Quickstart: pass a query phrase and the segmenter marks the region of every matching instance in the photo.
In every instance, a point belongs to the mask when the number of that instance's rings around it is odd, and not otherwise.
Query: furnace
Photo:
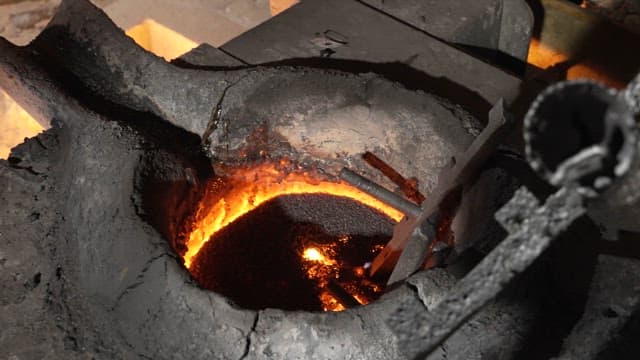
[[[640,332],[640,270],[637,221],[639,80],[637,62],[611,75],[607,85],[588,80],[557,81],[562,64],[542,70],[525,61],[534,33],[533,14],[525,1],[485,0],[472,2],[301,0],[287,9],[245,34],[215,46],[201,44],[174,60],[150,54],[151,32],[166,33],[190,45],[165,24],[149,20],[132,31],[146,35],[148,43],[138,45],[88,0],[64,0],[42,33],[26,47],[0,39],[0,86],[47,130],[12,149],[7,161],[0,161],[1,239],[0,354],[16,358],[354,359],[633,358],[640,352],[634,340]]]

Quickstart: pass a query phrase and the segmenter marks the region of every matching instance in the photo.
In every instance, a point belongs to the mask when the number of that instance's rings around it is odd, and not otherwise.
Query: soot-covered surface
[[[146,204],[143,178],[175,190],[198,179],[178,133],[185,129],[202,138],[215,103],[227,111],[217,134],[211,135],[211,145],[225,147],[228,137],[241,146],[256,123],[267,124],[293,147],[313,157],[331,160],[339,167],[354,164],[355,156],[376,146],[375,152],[392,164],[400,164],[399,172],[420,178],[427,191],[444,165],[471,142],[471,121],[460,108],[426,93],[408,90],[372,74],[358,75],[308,69],[241,69],[233,73],[178,70],[141,50],[86,0],[65,0],[62,12],[40,40],[23,50],[0,39],[0,84],[44,122],[53,122],[54,142],[39,136],[13,152],[11,162],[0,161],[0,325],[0,358],[109,359],[408,359],[407,351],[422,350],[424,343],[415,334],[443,323],[425,321],[403,332],[391,324],[403,314],[455,319],[468,313],[464,300],[487,293],[487,278],[462,282],[463,288],[447,270],[422,271],[372,304],[335,314],[271,309],[256,311],[238,308],[217,293],[196,288],[162,235],[167,229],[143,222],[140,209],[153,216],[156,203],[176,204],[170,199]],[[601,344],[623,351],[624,340],[638,340],[637,326],[639,297],[634,274],[640,274],[638,259],[601,258],[572,265],[580,256],[574,251],[550,252],[512,283],[498,285],[503,293],[463,324],[443,330],[457,330],[434,349],[427,359],[540,359],[531,349],[545,349],[546,359],[566,350],[567,358],[600,359]],[[555,315],[563,316],[569,309],[566,293],[574,288],[573,274],[587,274],[596,267],[589,294],[578,294],[582,301],[589,295],[584,317],[573,329],[571,339],[550,330],[558,327]],[[73,81],[82,81],[89,98],[105,97],[120,106],[155,114],[155,120],[140,123],[141,113],[131,116],[97,106],[95,101],[79,101],[69,93]],[[532,222],[513,211],[514,226],[523,220],[523,238],[536,240],[548,222]],[[496,256],[521,264],[527,253],[517,249],[511,252],[499,251]],[[580,233],[568,236],[570,251],[588,246]],[[440,313],[437,306],[444,298],[465,305]],[[487,263],[498,274],[510,270],[499,261]],[[162,127],[169,131],[165,137],[140,136]],[[51,77],[61,71],[51,65],[58,64],[73,76]],[[415,339],[418,346],[414,350],[401,345]],[[513,208],[527,208],[527,202],[515,203]],[[163,161],[142,161],[152,155]],[[567,280],[559,281],[559,273],[568,275]],[[157,190],[156,197],[172,195]],[[620,330],[629,321],[631,331]],[[539,333],[551,339],[540,342]]]
[[[281,196],[262,205],[238,219],[212,237],[201,250],[191,268],[192,275],[202,287],[223,294],[242,307],[252,309],[277,308],[288,310],[303,310],[318,311],[323,309],[319,299],[320,289],[317,281],[307,276],[302,253],[306,247],[326,248],[330,247],[339,266],[337,282],[344,285],[358,283],[356,268],[371,260],[391,236],[392,221],[377,211],[347,198],[318,194]],[[358,289],[365,297],[373,299],[379,296],[363,283]]]

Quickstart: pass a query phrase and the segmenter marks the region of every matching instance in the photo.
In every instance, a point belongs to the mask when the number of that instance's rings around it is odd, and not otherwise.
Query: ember
[[[303,253],[303,258],[308,261],[321,263],[322,264],[328,266],[332,266],[336,265],[335,261],[331,259],[329,259],[321,253],[318,249],[314,247],[310,247],[310,248],[305,249]]]
[[[364,269],[359,266],[354,266],[340,257],[337,253],[343,253],[345,245],[352,240],[349,236],[340,236],[337,242],[323,245],[313,245],[304,249],[302,256],[304,260],[303,265],[307,278],[316,282],[320,290],[319,297],[324,311],[341,311],[346,309],[349,302],[364,305],[369,303],[379,296],[383,288],[373,280],[366,278]],[[369,248],[371,256],[383,249],[380,244]],[[350,297],[346,301],[340,297]]]
[[[273,280],[274,284],[295,283],[306,286],[316,293],[317,307],[309,305],[304,308],[315,308],[327,311],[340,311],[346,308],[343,298],[347,296],[351,299],[350,303],[361,304],[369,303],[380,295],[382,284],[366,278],[361,266],[372,259],[387,239],[388,235],[364,238],[342,232],[329,234],[321,226],[309,225],[307,219],[286,220],[287,214],[279,213],[281,207],[272,203],[279,198],[306,195],[324,196],[323,200],[306,198],[308,209],[300,212],[315,212],[309,203],[319,202],[358,202],[358,206],[372,208],[380,215],[399,222],[403,214],[346,183],[329,180],[313,172],[301,169],[286,159],[276,163],[268,163],[255,166],[222,169],[222,175],[211,180],[195,213],[186,226],[183,240],[178,240],[178,244],[184,244],[183,256],[184,264],[203,286],[234,297],[227,285],[221,285],[224,270],[219,264],[211,265],[210,257],[221,258],[226,262],[229,257],[240,256],[244,261],[253,263],[247,267],[260,268],[261,276],[266,272],[273,272],[273,276],[264,279],[265,284],[282,275],[276,273],[296,271],[302,273],[302,278]],[[248,253],[256,253],[261,257],[274,257],[273,261],[249,260],[252,255],[239,254],[239,248]],[[317,217],[321,223],[327,217],[338,216],[331,213]],[[339,288],[347,293],[338,294],[332,289]],[[243,229],[238,230],[241,220],[246,222]],[[250,215],[261,207],[258,215]],[[259,253],[270,251],[270,255]],[[287,284],[289,288],[299,286]],[[267,306],[278,306],[271,302]],[[214,245],[208,242],[221,242]],[[212,275],[205,272],[217,272]]]

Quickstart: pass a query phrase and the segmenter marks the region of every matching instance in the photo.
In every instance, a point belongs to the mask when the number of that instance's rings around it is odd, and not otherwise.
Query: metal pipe
[[[400,187],[406,197],[416,203],[421,205],[425,198],[417,187],[417,181],[413,181],[406,179],[399,173],[381,159],[371,152],[367,151],[361,157],[370,165],[377,169],[381,172],[394,183]]]
[[[637,140],[633,112],[622,96],[615,90],[590,80],[579,80],[562,82],[551,86],[538,96],[525,116],[525,133],[526,155],[533,169],[554,186],[561,186],[571,182],[577,182],[583,187],[600,193],[615,179],[625,175],[636,155]]]
[[[401,197],[372,181],[346,168],[343,168],[340,173],[340,178],[353,186],[402,212],[411,217],[419,217],[423,210],[418,206],[407,200]]]
[[[640,216],[640,159],[638,137],[639,130],[635,120],[638,105],[634,102],[638,85],[634,80],[627,89],[619,92],[599,83],[587,80],[565,81],[551,86],[537,97],[525,117],[524,136],[527,159],[534,170],[555,187],[577,182],[580,191],[592,198],[588,207],[589,215],[613,235],[619,230],[640,231],[640,224],[637,220]]]

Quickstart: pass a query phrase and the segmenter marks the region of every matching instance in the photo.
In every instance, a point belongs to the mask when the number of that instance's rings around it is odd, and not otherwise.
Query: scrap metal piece
[[[516,193],[511,201],[501,209],[498,216],[513,232],[456,285],[443,299],[428,312],[418,308],[405,306],[401,303],[395,305],[395,310],[387,320],[388,324],[398,334],[399,346],[408,358],[423,359],[444,341],[468,319],[496,296],[518,275],[525,271],[553,242],[559,235],[563,233],[579,218],[586,213],[582,196],[572,187],[564,187],[549,197],[543,206],[538,207],[538,199],[523,186]]]
[[[423,210],[419,217],[400,222],[394,228],[394,236],[372,263],[370,274],[374,275],[381,270],[393,270],[388,285],[406,278],[418,269],[425,257],[437,225],[437,213],[441,203],[453,190],[467,183],[485,161],[497,147],[510,122],[504,112],[504,102],[501,98],[490,111],[488,124],[463,154],[452,168],[443,169],[439,176],[437,186],[427,198],[423,206]],[[406,246],[410,241],[415,243],[410,246]],[[393,266],[398,258],[398,265]]]
[[[340,173],[340,178],[364,192],[374,197],[388,205],[393,207],[411,217],[418,217],[422,212],[421,208],[413,203],[399,196],[376,183],[346,168],[343,168]]]

